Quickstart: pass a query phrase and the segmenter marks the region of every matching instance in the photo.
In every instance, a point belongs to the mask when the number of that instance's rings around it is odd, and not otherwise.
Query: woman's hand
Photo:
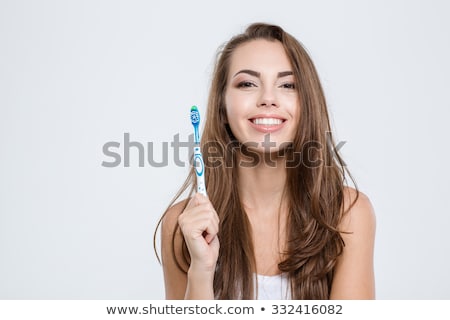
[[[189,275],[200,276],[204,279],[208,279],[213,280],[217,260],[219,251],[219,240],[217,236],[219,225],[219,218],[209,199],[201,194],[197,193],[191,199],[185,209],[179,217],[178,222],[189,250],[191,261],[189,271]]]

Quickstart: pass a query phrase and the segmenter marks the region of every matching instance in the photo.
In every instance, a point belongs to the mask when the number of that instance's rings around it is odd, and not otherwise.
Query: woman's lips
[[[263,133],[269,133],[274,132],[281,129],[285,124],[286,123],[286,119],[281,118],[277,117],[265,116],[256,116],[256,117],[249,119],[250,125],[256,130]]]

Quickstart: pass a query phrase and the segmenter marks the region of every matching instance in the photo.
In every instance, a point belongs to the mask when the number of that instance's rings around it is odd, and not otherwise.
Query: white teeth
[[[279,125],[283,122],[281,119],[273,118],[255,118],[257,119],[253,119],[252,122],[257,125]]]

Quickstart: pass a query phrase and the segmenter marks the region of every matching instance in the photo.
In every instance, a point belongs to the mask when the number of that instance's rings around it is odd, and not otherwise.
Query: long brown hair
[[[202,135],[202,151],[205,159],[215,159],[215,161],[206,161],[205,175],[209,199],[219,215],[220,223],[218,236],[221,244],[214,281],[214,291],[217,299],[251,299],[255,297],[254,288],[254,275],[256,268],[250,223],[242,204],[238,188],[238,162],[237,155],[241,146],[234,138],[228,125],[225,107],[225,94],[231,57],[237,47],[252,40],[261,39],[280,42],[283,46],[293,69],[300,105],[300,116],[296,135],[292,144],[287,150],[285,155],[294,161],[286,167],[287,177],[285,191],[288,202],[287,231],[284,258],[278,265],[280,271],[287,274],[290,280],[291,294],[293,299],[329,299],[334,267],[338,256],[342,253],[344,245],[338,226],[343,214],[344,191],[347,173],[356,185],[336,149],[332,135],[325,97],[315,68],[312,61],[304,48],[295,38],[278,26],[261,23],[253,23],[244,32],[234,37],[226,44],[218,54],[211,85],[204,129]],[[190,187],[190,196],[196,188],[195,175],[193,169],[169,207]],[[189,253],[183,239],[183,261],[176,260],[179,268],[186,272],[189,265]],[[171,245],[175,253],[175,242]]]

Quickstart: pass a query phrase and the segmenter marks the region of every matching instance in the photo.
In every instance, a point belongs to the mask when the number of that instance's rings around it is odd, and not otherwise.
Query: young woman
[[[232,38],[219,53],[213,76],[202,140],[202,150],[206,165],[206,184],[208,197],[193,193],[196,183],[193,169],[177,196],[161,219],[161,251],[167,299],[374,299],[373,255],[375,231],[374,213],[369,199],[355,188],[346,186],[346,174],[351,176],[337,152],[332,137],[325,99],[315,67],[305,50],[297,40],[278,26],[258,23],[249,26],[245,32]],[[190,187],[189,198],[175,203],[183,192]]]

